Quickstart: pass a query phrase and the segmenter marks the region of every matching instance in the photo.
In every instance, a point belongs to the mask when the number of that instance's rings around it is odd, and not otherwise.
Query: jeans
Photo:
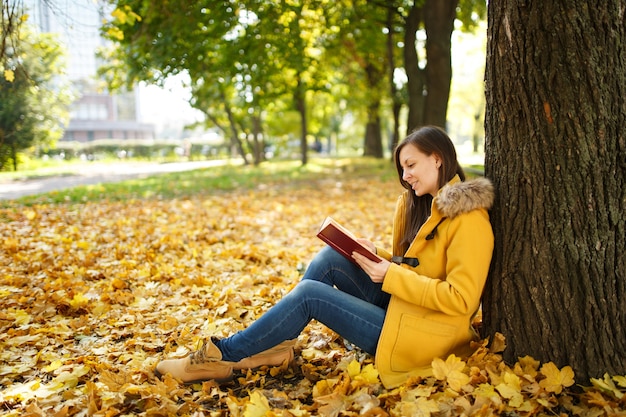
[[[322,323],[352,343],[369,353],[375,354],[390,297],[390,295],[382,291],[382,284],[372,282],[368,275],[355,264],[345,258],[330,247],[325,247],[316,256],[307,269],[302,279],[291,291],[247,328],[229,337],[216,341],[225,361],[237,361],[273,347],[286,340],[296,338],[310,321],[314,319]]]

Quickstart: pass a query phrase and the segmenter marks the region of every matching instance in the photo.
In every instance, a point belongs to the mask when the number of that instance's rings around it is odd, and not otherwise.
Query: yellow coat
[[[489,180],[483,178],[462,182],[457,176],[442,188],[433,200],[431,215],[422,227],[406,252],[405,257],[418,258],[420,264],[415,267],[392,263],[387,272],[383,284],[383,290],[391,296],[376,354],[376,365],[383,383],[388,389],[400,385],[410,376],[427,376],[432,374],[431,363],[435,357],[446,358],[451,352],[463,357],[470,353],[469,341],[478,338],[471,326],[471,321],[478,309],[491,260],[494,242],[493,233],[487,211],[493,203],[493,188]],[[399,235],[404,229],[405,217],[405,202],[410,191],[408,190],[399,197],[394,220],[394,253],[397,254]],[[378,255],[390,260],[392,254],[379,248]],[[426,238],[436,227],[436,231],[431,240]]]

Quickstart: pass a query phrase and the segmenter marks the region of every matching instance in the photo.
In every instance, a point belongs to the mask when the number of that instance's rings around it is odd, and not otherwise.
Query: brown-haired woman
[[[398,199],[394,220],[392,252],[387,251],[364,239],[359,240],[379,257],[379,263],[357,253],[352,254],[355,264],[327,246],[318,253],[295,288],[246,329],[224,339],[208,338],[200,349],[183,358],[163,360],[156,367],[156,374],[168,373],[186,383],[208,379],[225,380],[231,377],[233,370],[268,365],[278,365],[293,359],[294,340],[313,318],[324,324],[352,343],[373,355],[383,384],[388,388],[400,385],[410,376],[428,376],[433,358],[469,354],[471,341],[477,338],[470,324],[479,306],[493,251],[493,234],[487,211],[493,202],[493,188],[489,180],[482,178],[467,181],[457,159],[453,143],[443,129],[427,126],[410,133],[395,149],[395,160],[400,182],[406,190]]]

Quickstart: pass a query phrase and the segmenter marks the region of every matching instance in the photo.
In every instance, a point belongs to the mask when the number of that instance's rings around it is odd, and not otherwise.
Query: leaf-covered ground
[[[435,377],[412,381],[394,390],[383,389],[370,357],[315,322],[299,337],[296,362],[282,368],[265,368],[236,375],[234,381],[220,385],[212,381],[187,386],[167,377],[159,381],[152,370],[160,358],[183,354],[196,346],[203,337],[227,335],[248,325],[298,282],[307,263],[324,244],[314,236],[325,215],[331,215],[358,234],[386,245],[390,242],[391,215],[400,189],[396,182],[364,178],[342,182],[330,178],[287,186],[259,186],[253,189],[203,195],[181,199],[155,199],[7,208],[0,210],[0,414],[11,416],[285,416],[345,416],[568,415],[601,416],[626,415],[626,377],[606,377],[581,391],[577,389],[571,368],[538,363],[528,356],[512,366],[503,363],[499,354],[504,348],[504,338],[493,341],[488,350],[484,341],[466,362],[454,357],[434,360]]]

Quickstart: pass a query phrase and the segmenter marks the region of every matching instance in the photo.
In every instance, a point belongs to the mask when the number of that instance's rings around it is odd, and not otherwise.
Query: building
[[[108,15],[108,5],[105,1],[91,0],[22,0],[29,16],[28,21],[39,30],[43,32],[57,33],[64,43],[68,53],[68,62],[67,73],[77,99],[72,105],[70,121],[61,140],[85,142],[103,139],[155,139],[155,128],[152,124],[139,121],[140,103],[138,91],[121,94],[108,94],[97,75],[99,62],[95,52],[107,42],[100,35],[100,27],[103,21]]]

